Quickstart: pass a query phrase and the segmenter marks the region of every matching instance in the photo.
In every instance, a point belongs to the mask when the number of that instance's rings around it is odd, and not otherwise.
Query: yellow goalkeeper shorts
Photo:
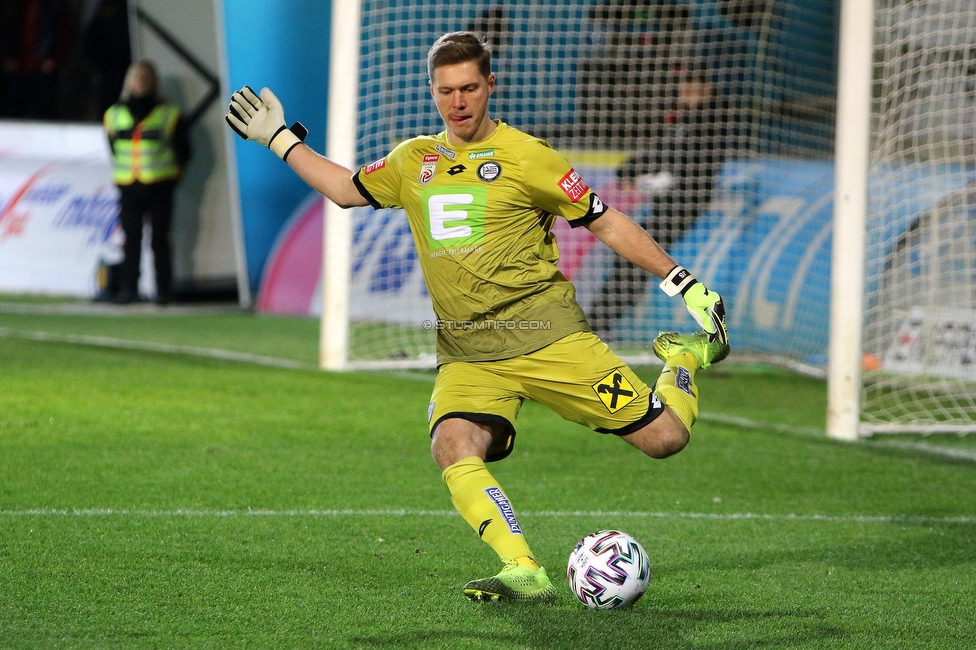
[[[545,405],[567,420],[581,424],[599,432],[626,435],[643,427],[663,412],[664,407],[644,382],[596,336],[589,332],[579,332],[567,336],[537,351],[510,359],[481,362],[454,362],[442,365],[439,369],[428,410],[428,421],[432,434],[440,422],[449,418],[459,418],[483,424],[500,424],[506,433],[489,449],[487,461],[499,460],[510,454],[514,445],[516,419],[524,399],[530,399]]]

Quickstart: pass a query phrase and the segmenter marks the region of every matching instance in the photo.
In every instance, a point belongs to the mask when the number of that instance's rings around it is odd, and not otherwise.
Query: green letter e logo
[[[428,243],[431,249],[441,249],[480,243],[484,236],[485,208],[487,201],[487,188],[475,187],[452,187],[448,188],[425,188],[422,192],[422,205],[429,227]]]

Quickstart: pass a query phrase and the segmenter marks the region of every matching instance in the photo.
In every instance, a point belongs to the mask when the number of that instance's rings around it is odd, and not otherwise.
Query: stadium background
[[[430,456],[425,418],[433,371],[319,372],[319,323],[308,317],[269,316],[227,304],[113,307],[60,297],[0,295],[0,550],[0,645],[7,647],[101,647],[598,648],[962,648],[974,646],[976,583],[976,437],[900,433],[842,442],[825,436],[826,382],[741,356],[701,373],[702,413],[688,449],[663,463],[651,462],[626,444],[587,432],[530,401],[520,415],[520,443],[498,473],[532,535],[533,548],[556,577],[577,540],[599,528],[622,528],[649,546],[654,574],[651,591],[633,610],[608,617],[586,613],[561,583],[558,603],[548,608],[483,608],[464,601],[458,588],[495,559],[453,509]],[[868,264],[896,269],[905,279],[888,285],[899,312],[935,304],[971,309],[976,194],[961,191],[926,209],[953,187],[972,182],[960,151],[972,143],[973,15],[969,0],[878,0],[885,52],[875,52],[876,97],[897,115],[871,183],[884,202],[868,218],[885,221],[872,244]],[[744,252],[737,260],[708,247],[705,273],[754,275],[730,319],[744,345],[783,344],[788,312],[821,323],[827,294],[789,293],[826,269],[833,165],[830,159],[832,120],[833,49],[809,49],[807,87],[824,91],[799,97],[780,73],[782,62],[763,70],[748,110],[763,117],[746,155],[724,166],[721,191],[693,237]],[[221,15],[194,1],[164,23],[211,45],[226,41],[228,57],[211,65],[221,78],[211,137],[240,170],[241,188],[224,194],[247,208],[267,203],[243,223],[270,251],[321,243],[320,203],[297,182],[292,195],[273,195],[295,179],[263,148],[236,141],[220,121],[227,93],[241,83],[274,85],[290,116],[311,126],[316,148],[323,143],[326,60],[314,66],[307,48],[328,48],[326,21],[310,4],[234,2]],[[47,177],[17,195],[0,186],[0,282],[11,278],[10,254],[38,224],[49,226],[37,267],[50,269],[98,239],[113,214],[111,196],[71,191],[72,184]],[[356,234],[357,285],[357,303],[386,300],[388,317],[420,291],[396,213],[370,214]],[[393,13],[394,25],[371,32],[371,79],[423,55],[426,33],[446,24],[443,11],[463,13],[459,27],[481,16],[466,3],[369,3]],[[694,2],[712,13],[694,23],[738,32],[721,8],[776,6],[776,30],[788,28],[787,14],[810,26],[787,39],[774,30],[763,47],[833,34],[836,3]],[[589,118],[552,129],[535,111],[526,115],[598,185],[611,175],[621,147],[583,138]],[[369,146],[381,152],[406,132],[437,123],[422,88],[412,96],[419,124],[408,124],[406,107],[368,118],[377,124]],[[35,145],[25,122],[0,123],[0,169],[23,163],[10,152]],[[921,404],[951,407],[973,422],[972,381]],[[560,80],[580,60],[552,60],[551,67],[514,69],[532,84]],[[563,261],[586,291],[585,242],[565,236]],[[207,93],[206,84],[185,69],[167,80],[194,107]],[[45,146],[66,155],[88,124],[59,124]],[[910,397],[879,381],[873,385],[902,422]],[[505,2],[522,16],[546,20],[557,3]],[[560,2],[579,22],[579,47],[589,49],[590,14]],[[388,47],[399,30],[419,35],[398,58]],[[289,257],[314,278],[317,248]],[[530,104],[539,110],[572,108],[573,87],[561,99]],[[944,152],[927,171],[905,154]],[[53,168],[73,177],[92,172],[76,160]],[[385,104],[382,93],[402,86],[376,83],[368,107]],[[735,39],[744,65],[761,52]],[[89,253],[81,290],[91,290],[93,257]],[[972,373],[973,365],[943,364],[936,371]],[[908,373],[886,377],[902,385],[926,379]],[[953,254],[931,265],[932,243]],[[236,32],[226,21],[234,8],[244,12]],[[208,25],[226,30],[223,39],[203,35]],[[228,249],[200,251],[226,263]],[[416,67],[399,83],[416,86]],[[658,369],[636,368],[650,382]],[[808,299],[822,311],[798,311]]]
[[[613,169],[640,144],[639,129],[660,116],[646,108],[672,71],[683,66],[703,67],[718,80],[745,133],[736,155],[722,167],[712,207],[671,252],[729,299],[731,327],[740,349],[790,357],[816,366],[825,364],[834,179],[832,162],[838,1],[800,0],[775,4],[726,0],[610,3],[576,0],[555,5],[519,0],[505,3],[364,2],[358,163],[377,159],[403,138],[441,128],[426,91],[423,53],[438,34],[456,28],[479,28],[495,41],[498,84],[492,113],[554,143],[607,201],[637,216],[651,205],[629,205],[612,190]],[[274,87],[291,120],[299,119],[310,128],[309,144],[325,150],[330,3],[295,0],[273,6],[251,0],[181,7],[158,0],[131,1],[133,54],[153,58],[163,67],[164,89],[202,112],[193,136],[196,156],[180,191],[175,226],[177,282],[186,296],[224,291],[266,312],[316,315],[320,312],[321,202],[288,168],[261,149],[236,140],[221,120],[228,93],[245,84]],[[30,125],[3,122],[5,148],[0,155],[0,290],[93,294],[96,267],[117,249],[107,165],[98,126],[88,127],[89,149],[73,159],[62,156],[65,137],[25,139],[17,133]],[[371,218],[359,211],[353,240],[353,319],[390,321],[414,328],[432,316],[404,218],[394,212]],[[869,181],[891,195],[906,187],[904,200],[892,200],[880,241],[869,241],[868,268],[881,269],[920,215],[965,184],[971,175],[961,168],[938,174],[906,167]],[[587,235],[558,225],[563,271],[576,282],[585,307],[598,289],[610,257]],[[617,341],[638,347],[683,315],[653,290],[618,326]],[[32,144],[56,150],[54,172]],[[671,41],[679,26],[691,38],[677,49]],[[372,33],[398,23],[410,28]]]
[[[205,152],[228,145],[233,148],[231,192],[238,193],[249,292],[257,292],[268,256],[287,219],[307,199],[307,187],[288,170],[256,148],[232,140],[215,119],[222,112],[228,92],[244,84],[272,86],[283,101],[291,119],[301,119],[310,129],[310,145],[324,150],[328,73],[330,3],[295,0],[272,6],[252,0],[196,4],[188,21],[187,8],[152,0],[128,3],[133,16],[133,55],[153,58],[163,69],[164,90],[192,110],[210,89],[200,82],[200,75],[145,25],[148,19],[155,22],[220,80],[220,95],[203,116],[207,132],[193,131],[198,163],[211,162]],[[586,76],[594,74],[592,48],[604,37],[597,10],[602,3],[576,0],[560,4],[560,14],[575,14],[576,20],[554,22],[561,31],[550,35],[547,44],[554,67],[548,70],[523,65],[517,52],[539,48],[538,35],[516,20],[507,19],[495,62],[500,84],[493,107],[495,114],[552,141],[562,148],[623,151],[629,147],[624,138],[585,141],[572,132],[590,98],[585,96]],[[747,77],[759,73],[755,62],[759,36],[754,30],[742,29],[724,14],[722,1],[675,3],[684,10],[702,35],[700,57],[738,71],[740,85],[732,92],[746,92]],[[417,74],[416,62],[402,61],[403,81],[389,98],[400,119],[383,139],[369,138],[379,129],[386,129],[386,119],[372,119],[382,108],[376,95],[363,107],[362,136],[373,144],[361,153],[362,163],[377,156],[398,139],[416,132],[436,132],[441,126],[425,95],[425,80]],[[830,95],[833,81],[802,77],[822,73],[835,60],[836,26],[823,23],[823,32],[813,39],[788,31],[806,29],[799,22],[791,23],[786,16],[786,30],[777,32],[775,66],[795,70],[793,93]],[[72,49],[74,79],[62,84],[61,103],[69,106],[66,122],[74,123],[100,119],[90,97],[65,95],[93,90],[79,80],[78,70],[84,68],[85,47],[77,42]],[[427,44],[443,31],[463,27],[499,28],[483,21],[490,12],[475,4],[461,11],[466,25],[458,25],[456,18],[418,22],[410,39],[414,43],[386,42],[383,51],[418,43]],[[370,30],[369,16],[381,11],[408,18],[416,9],[411,2],[364,3],[365,29]],[[826,0],[801,0],[786,11],[814,11],[830,16],[836,3]],[[364,50],[366,64],[361,80],[366,96],[375,80],[370,58],[380,54]],[[618,21],[617,25],[630,30],[662,30],[661,24]],[[627,106],[619,102],[603,119],[627,122]],[[194,219],[176,219],[177,240],[195,241],[178,230],[197,226]],[[83,22],[97,1],[74,3],[76,18]],[[184,260],[176,272],[188,280],[194,275],[193,262]],[[777,146],[773,123],[761,149],[772,152]],[[507,5],[537,12],[550,10],[535,3],[515,2]],[[0,156],[9,157],[15,133],[5,130],[6,145]],[[828,143],[822,137],[808,143],[810,151],[823,151]],[[4,187],[0,192],[0,205],[8,204],[14,192]],[[634,8],[646,3],[613,3]],[[646,41],[653,33],[634,34]],[[419,124],[401,118],[419,116]],[[57,155],[33,151],[39,157]]]

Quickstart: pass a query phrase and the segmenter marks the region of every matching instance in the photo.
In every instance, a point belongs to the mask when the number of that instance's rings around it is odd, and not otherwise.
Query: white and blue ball
[[[567,573],[570,588],[582,603],[592,609],[616,609],[629,606],[638,600],[647,590],[651,576],[651,571],[647,554],[639,542],[628,534],[614,530],[602,530],[589,535],[580,541],[570,555]]]

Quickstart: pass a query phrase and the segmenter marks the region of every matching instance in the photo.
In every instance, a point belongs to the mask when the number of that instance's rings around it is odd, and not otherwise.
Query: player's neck
[[[447,130],[447,138],[449,143],[454,145],[461,146],[470,145],[481,141],[487,138],[494,132],[498,125],[495,121],[486,116],[484,123],[468,138],[463,137],[454,132],[449,127]]]

